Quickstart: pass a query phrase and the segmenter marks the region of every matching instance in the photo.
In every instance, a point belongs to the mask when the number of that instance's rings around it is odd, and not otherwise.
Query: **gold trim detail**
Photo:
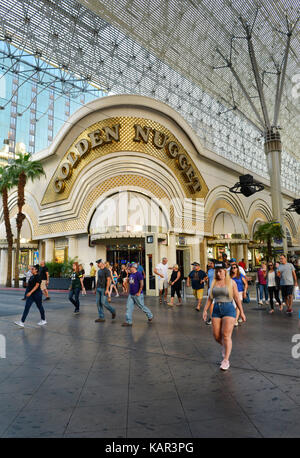
[[[157,160],[161,161],[167,165],[169,169],[173,171],[181,185],[186,197],[191,198],[205,198],[208,192],[207,186],[195,164],[188,153],[172,133],[162,125],[154,121],[143,118],[133,117],[112,117],[98,122],[83,131],[74,141],[63,157],[58,166],[48,185],[42,200],[41,205],[58,202],[69,197],[78,176],[87,164],[99,158],[103,158],[109,154],[121,151],[128,151],[145,153]],[[78,160],[76,167],[72,168],[69,174],[65,171],[68,176],[63,182],[65,187],[61,193],[55,191],[55,182],[63,164],[68,163],[67,156],[72,151],[76,151],[75,145],[82,140],[91,140],[88,135],[96,130],[100,131],[106,127],[111,127],[119,124],[119,141],[112,140],[99,146],[92,148]],[[167,143],[174,142],[179,146],[179,155],[185,155],[193,169],[195,176],[200,181],[201,189],[197,192],[192,192],[183,173],[178,164],[178,160],[167,154],[166,148],[161,149],[154,145],[153,138],[156,130],[168,137]],[[134,141],[136,124],[146,128],[150,127],[149,141]]]

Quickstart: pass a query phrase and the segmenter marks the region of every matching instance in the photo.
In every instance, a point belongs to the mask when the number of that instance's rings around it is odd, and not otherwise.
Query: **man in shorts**
[[[293,264],[287,262],[286,256],[282,254],[280,257],[280,264],[278,268],[277,273],[280,279],[280,287],[281,285],[283,299],[287,306],[287,310],[286,312],[290,317],[292,313],[293,296],[294,286],[298,285],[296,273]]]
[[[41,281],[41,287],[42,293],[46,296],[44,300],[50,300],[47,287],[48,287],[49,283],[49,274],[47,266],[45,264],[45,260],[41,261],[39,270],[39,274]]]
[[[197,300],[197,305],[195,309],[196,311],[200,311],[201,303],[203,297],[204,287],[205,280],[206,282],[208,278],[207,273],[200,269],[200,264],[196,262],[195,262],[191,265],[195,267],[194,268],[190,273],[187,279],[187,284],[188,288],[192,283],[193,294]]]
[[[168,263],[168,259],[164,257],[163,259],[162,257],[162,262],[158,264],[154,270],[154,272],[158,277],[159,300],[160,303],[162,303],[162,299],[163,289],[164,291],[164,300],[165,304],[167,302],[168,284],[168,268],[169,270]]]

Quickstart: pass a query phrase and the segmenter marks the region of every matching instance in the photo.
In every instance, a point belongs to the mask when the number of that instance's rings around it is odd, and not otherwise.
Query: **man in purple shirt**
[[[137,264],[132,264],[130,267],[130,274],[128,279],[129,283],[129,293],[127,301],[126,310],[126,321],[121,325],[125,327],[132,326],[132,316],[135,303],[145,314],[146,314],[148,318],[148,322],[151,322],[153,318],[153,315],[149,308],[144,305],[143,287],[144,283],[144,278],[142,273],[136,270],[138,268]]]

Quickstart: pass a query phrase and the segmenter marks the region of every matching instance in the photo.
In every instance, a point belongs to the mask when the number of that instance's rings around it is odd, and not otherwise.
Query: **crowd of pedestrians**
[[[195,301],[195,311],[200,312],[204,295],[205,287],[207,287],[207,297],[202,317],[207,325],[212,325],[214,339],[222,346],[222,361],[219,368],[226,371],[230,366],[229,359],[232,348],[232,333],[234,328],[247,320],[242,305],[250,302],[249,285],[246,273],[246,265],[243,259],[239,262],[233,258],[228,260],[225,256],[222,260],[209,259],[207,267],[203,270],[199,262],[192,262],[191,270],[186,279],[186,286],[191,287]],[[110,314],[113,321],[116,317],[116,309],[110,304],[113,292],[116,298],[120,296],[119,289],[127,296],[125,319],[121,326],[131,328],[133,321],[133,312],[135,306],[145,313],[148,323],[152,322],[154,313],[144,304],[144,285],[146,276],[144,269],[139,263],[123,264],[119,267],[99,259],[96,261],[97,269],[91,261],[90,266],[91,287],[96,295],[96,301],[98,316],[95,320],[96,324],[105,322],[105,308]],[[270,305],[269,313],[274,314],[274,298],[280,312],[286,305],[286,313],[291,317],[294,287],[298,285],[294,264],[288,262],[285,255],[280,255],[280,262],[262,262],[256,274],[256,286],[257,302],[260,307],[265,303]],[[20,321],[14,321],[22,329],[32,304],[35,303],[40,313],[41,319],[37,325],[43,326],[47,323],[42,302],[50,299],[48,291],[49,281],[49,272],[45,262],[41,261],[40,266],[29,266],[25,274],[25,293],[21,300],[26,300],[24,311]],[[160,304],[165,303],[169,308],[174,307],[175,294],[177,297],[176,306],[182,306],[182,285],[183,275],[178,264],[169,267],[168,260],[165,256],[154,269],[154,273],[157,278]],[[80,294],[87,295],[84,283],[85,271],[82,265],[74,262],[72,268],[68,299],[74,306],[74,314],[78,315],[80,311]],[[170,300],[167,302],[169,288],[170,286]]]

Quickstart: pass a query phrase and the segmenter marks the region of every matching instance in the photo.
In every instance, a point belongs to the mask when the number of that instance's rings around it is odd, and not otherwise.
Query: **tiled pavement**
[[[299,303],[294,308],[294,316],[290,318],[278,311],[271,316],[264,310],[256,310],[256,304],[251,303],[245,306],[248,321],[234,330],[234,345],[230,370],[226,373],[219,371],[220,349],[213,339],[211,327],[204,324],[190,300],[184,306],[171,309],[159,304],[156,298],[147,298],[146,302],[154,314],[154,322],[148,325],[146,317],[139,309],[134,311],[134,327],[122,329],[125,309],[125,298],[114,299],[118,316],[113,323],[107,311],[105,323],[95,323],[96,314],[95,295],[81,297],[81,315],[72,316],[73,309],[64,293],[52,293],[52,298],[46,305],[48,325],[43,328],[36,326],[39,316],[35,305],[31,309],[25,330],[16,327],[12,322],[20,316],[24,306],[20,291],[0,291],[0,333],[6,337],[7,357],[0,360],[0,437],[65,437],[142,438],[241,437],[300,437],[300,359],[292,359],[292,335],[300,333],[298,317]]]

